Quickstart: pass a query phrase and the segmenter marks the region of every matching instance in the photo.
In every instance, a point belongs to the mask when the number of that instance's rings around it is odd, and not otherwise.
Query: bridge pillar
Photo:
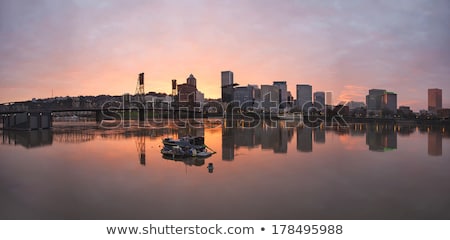
[[[103,119],[103,115],[102,111],[95,111],[96,117],[96,123],[101,123]]]
[[[139,109],[139,114],[138,112],[139,120],[140,121],[145,121],[145,113],[146,113],[145,109]]]
[[[51,113],[45,112],[23,112],[21,113],[9,114],[3,117],[3,128],[6,130],[28,130],[47,129],[52,127],[52,120]]]

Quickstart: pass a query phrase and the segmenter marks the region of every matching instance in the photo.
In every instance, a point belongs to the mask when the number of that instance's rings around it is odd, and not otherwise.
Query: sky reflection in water
[[[74,126],[58,125],[47,131],[15,132],[3,131],[0,149],[0,219],[6,219],[450,219],[450,192],[449,129],[438,126],[400,126],[389,124],[368,125],[364,124],[352,125],[348,128],[290,128],[282,124],[275,128],[262,125],[255,128],[242,128],[236,124],[231,128],[215,125],[211,127],[146,129],[133,128],[108,130],[99,129],[94,125]],[[206,144],[218,153],[206,159],[190,159],[184,162],[165,159],[160,155],[161,139],[166,136],[175,137],[187,135],[205,135]],[[214,170],[211,174],[207,168],[208,163],[214,163]]]

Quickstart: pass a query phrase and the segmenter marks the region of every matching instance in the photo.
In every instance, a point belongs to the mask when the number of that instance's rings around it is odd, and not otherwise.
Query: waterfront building
[[[194,74],[190,74],[186,81],[188,82],[186,83],[193,86],[196,87],[196,78],[192,75]]]
[[[262,106],[265,112],[273,112],[278,110],[279,104],[279,89],[277,86],[269,85],[261,85]]]
[[[254,107],[258,109],[261,104],[262,99],[261,96],[261,90],[258,85],[253,85],[249,84],[248,86],[253,88],[254,100]]]
[[[255,90],[254,86],[248,85],[249,86],[242,87],[238,87],[234,88],[234,101],[238,102],[238,103],[241,108],[245,108],[250,106],[254,107],[253,106],[255,102]]]
[[[274,80],[273,85],[278,87],[280,92],[279,94],[279,98],[280,108],[286,108],[287,106],[288,97],[287,92],[287,86],[286,81],[275,81]]]
[[[317,109],[322,110],[326,109],[325,108],[325,92],[321,91],[317,91],[319,92],[314,92],[314,105]]]
[[[292,107],[294,102],[294,99],[290,91],[287,92],[287,96],[288,106],[291,107]]]
[[[312,104],[312,86],[310,85],[303,84],[299,84],[297,85],[296,86],[297,95],[296,100],[296,106],[300,108],[303,111],[307,111],[308,109]]]
[[[402,117],[409,117],[413,115],[413,112],[409,106],[399,106],[399,107],[397,111],[398,114]]]
[[[383,102],[383,97],[386,92],[386,90],[382,89],[370,89],[369,91],[369,95],[366,96],[366,98],[367,112],[368,116],[381,116],[382,112]]]
[[[352,112],[352,110],[364,108],[367,105],[363,102],[353,101],[351,101],[346,104],[349,108],[349,110],[351,110]]]
[[[252,101],[254,97],[253,96],[253,88],[249,86],[245,86],[247,87],[236,87],[234,90],[234,100],[239,102],[241,104],[248,101]]]
[[[397,94],[392,92],[386,92],[383,96],[383,109],[381,109],[389,114],[396,114],[397,112]]]
[[[432,89],[428,89],[428,110],[430,113],[437,114],[438,110],[442,109],[442,89],[434,88]]]
[[[197,90],[196,93],[195,97],[197,98],[194,100],[198,103],[200,103],[200,105],[204,105],[203,104],[205,101],[204,97],[204,93],[200,91]]]
[[[222,71],[221,74],[221,85],[222,93],[221,91],[222,102],[228,103],[232,101],[233,101],[234,87],[233,89],[234,81],[234,76],[233,72],[229,71]]]
[[[369,89],[369,95],[366,96],[367,116],[376,117],[380,117],[387,114],[388,115],[395,114],[397,111],[397,94],[392,92],[388,92],[383,89]]]
[[[196,81],[195,77],[191,74],[190,74],[186,81],[186,83],[177,85],[178,105],[180,107],[195,107],[199,105],[199,102],[196,100],[201,100],[201,96],[198,96],[200,92],[197,90],[196,85]]]

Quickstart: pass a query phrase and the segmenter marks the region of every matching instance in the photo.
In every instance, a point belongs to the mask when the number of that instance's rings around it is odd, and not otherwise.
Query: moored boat
[[[167,146],[176,146],[185,147],[194,148],[197,150],[202,150],[205,148],[204,141],[204,137],[193,137],[187,136],[179,139],[165,138],[162,140],[164,145]]]
[[[188,137],[183,137],[179,139],[165,138],[162,141],[164,145],[161,152],[164,156],[173,158],[178,157],[178,158],[183,157],[193,157],[206,158],[210,156],[216,152],[209,152],[206,145],[204,143],[204,137],[194,137],[186,136]]]
[[[177,157],[182,157],[189,156],[188,152],[184,150],[179,146],[164,146],[162,150],[161,151],[162,154],[166,156]]]

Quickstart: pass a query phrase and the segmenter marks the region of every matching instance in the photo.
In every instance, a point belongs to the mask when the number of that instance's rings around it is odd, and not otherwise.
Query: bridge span
[[[95,118],[98,123],[106,119],[113,120],[121,120],[125,119],[130,120],[133,112],[137,113],[136,117],[140,121],[145,121],[148,116],[157,117],[177,118],[184,117],[188,118],[191,117],[203,117],[203,112],[199,110],[198,111],[187,108],[140,108],[131,106],[129,107],[114,107],[92,108],[47,108],[23,110],[18,110],[14,109],[10,110],[0,111],[2,117],[3,129],[14,130],[28,130],[47,129],[52,127],[54,114],[56,113],[69,112],[91,112],[95,113]]]

